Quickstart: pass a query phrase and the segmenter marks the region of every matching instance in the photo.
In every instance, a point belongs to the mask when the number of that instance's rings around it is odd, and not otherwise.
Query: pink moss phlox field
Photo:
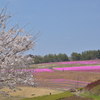
[[[41,69],[33,69],[35,70],[31,69],[32,70],[34,71],[32,72],[54,72],[55,70],[62,71],[69,71],[67,70],[72,71],[76,71],[74,70],[78,71],[82,70],[80,71],[87,70],[100,70],[100,66],[79,66],[77,67],[64,67],[60,68],[62,67],[58,68],[48,69],[49,68]]]
[[[60,64],[96,64],[100,63],[100,61],[70,61],[66,62],[57,62]]]
[[[81,70],[100,70],[100,66],[80,66],[78,67],[68,67],[58,68],[54,68],[52,69],[62,71],[69,70],[73,71],[78,70],[76,71]]]
[[[77,83],[76,82],[83,84],[88,84],[90,82],[80,81],[75,80],[63,79],[52,79],[53,82],[65,82],[65,81]]]
[[[53,70],[51,69],[46,68],[44,69],[34,69],[34,72],[53,72]]]
[[[76,67],[64,67],[56,68],[48,69],[50,68],[37,69],[18,69],[15,71],[19,71],[30,72],[34,73],[35,72],[49,72],[62,71],[98,71],[99,73],[100,69],[100,66],[80,66]]]
[[[71,61],[59,62],[55,62],[45,63],[41,63],[46,65],[57,64],[100,64],[100,60],[87,60],[85,61]]]

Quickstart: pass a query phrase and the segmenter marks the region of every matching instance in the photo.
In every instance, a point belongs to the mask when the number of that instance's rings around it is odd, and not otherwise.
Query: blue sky
[[[82,51],[89,50],[96,50],[100,49],[100,0],[0,0],[0,8],[2,8],[6,6],[7,4],[8,12],[8,13],[12,15],[12,17],[10,20],[11,25],[18,24],[23,27],[24,25],[29,24],[24,28],[28,31],[32,30],[32,34],[33,36],[37,33],[39,32],[39,35],[36,41],[36,45],[34,48],[34,50],[29,52],[35,55],[43,55],[47,54],[52,53],[52,54],[65,53],[69,55],[73,52],[77,52],[81,53]]]

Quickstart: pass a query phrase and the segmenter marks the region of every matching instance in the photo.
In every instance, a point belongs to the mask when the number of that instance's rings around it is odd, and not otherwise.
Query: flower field
[[[91,72],[85,71],[86,72],[82,71],[56,71],[54,72],[48,72],[50,73],[46,72],[42,72],[36,73],[34,75],[36,78],[37,86],[42,87],[55,88],[65,90],[72,88],[84,87],[85,86],[93,81],[98,80],[96,79],[100,79],[100,73],[95,72]]]
[[[69,61],[61,62],[57,62],[45,63],[41,63],[46,65],[55,64],[100,64],[100,60],[86,60],[84,61]]]
[[[85,86],[91,82],[96,80],[99,79],[100,79],[100,60],[94,60],[90,61],[80,61],[64,62],[49,63],[41,64],[42,65],[39,67],[41,68],[31,69],[30,70],[34,75],[36,78],[37,86],[40,87],[46,87],[51,88],[64,89],[64,90],[72,88],[84,87]],[[46,66],[47,67],[43,68],[41,66]],[[51,64],[51,68],[50,66]]]
[[[98,70],[96,71],[100,70],[100,66],[81,66],[77,67],[68,67],[58,68],[54,68],[54,70],[66,71],[70,70],[71,71],[84,71],[82,70],[86,71],[89,70],[93,71],[94,70]]]
[[[73,61],[63,62],[59,62],[59,64],[100,64],[100,61],[98,60],[90,60],[86,61]]]
[[[39,64],[39,68],[37,63],[36,67],[37,66],[36,68],[32,67],[29,69],[19,69],[16,71],[27,71],[33,73],[33,74],[35,78],[35,82],[36,82],[38,87],[43,87],[54,88],[67,89],[74,88],[83,87],[90,83],[90,82],[94,81],[98,79],[100,79],[100,60],[93,60],[89,61],[76,61],[64,62],[48,63]]]
[[[60,68],[53,68],[53,69],[49,69],[49,68],[42,68],[42,69],[31,69],[31,70],[29,70],[29,71],[33,71],[33,72],[55,72],[55,71],[92,71],[93,72],[94,71],[100,72],[100,66],[78,66],[78,67],[60,67]],[[28,70],[27,71],[28,71]]]

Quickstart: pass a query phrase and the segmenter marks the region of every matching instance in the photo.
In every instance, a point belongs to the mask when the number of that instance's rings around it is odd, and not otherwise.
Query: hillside
[[[86,86],[85,89],[92,93],[92,94],[99,95],[100,95],[100,80],[98,80],[96,81],[91,83]]]
[[[98,80],[96,81],[91,83],[86,86],[85,89],[90,90],[94,88],[99,85],[100,85],[100,80]]]

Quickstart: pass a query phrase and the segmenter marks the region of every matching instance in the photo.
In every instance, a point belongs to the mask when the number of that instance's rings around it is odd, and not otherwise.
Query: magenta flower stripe
[[[80,66],[78,67],[69,67],[57,68],[52,68],[55,70],[61,70],[59,71],[68,70],[72,70],[70,71],[79,70],[100,70],[100,66]]]

